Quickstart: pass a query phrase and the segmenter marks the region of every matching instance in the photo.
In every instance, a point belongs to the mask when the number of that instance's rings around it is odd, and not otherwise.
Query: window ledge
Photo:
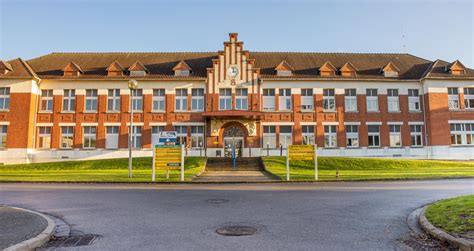
[[[107,111],[104,113],[109,114],[117,114],[121,112],[119,111]]]
[[[163,114],[167,112],[165,111],[151,111],[148,113],[157,114]]]
[[[77,112],[75,111],[62,111],[59,113],[64,114],[73,114]]]
[[[337,111],[329,110],[323,110],[323,113],[337,113]]]
[[[81,113],[86,114],[95,114],[99,112],[97,111],[84,111]]]
[[[346,113],[359,113],[359,111],[343,111]]]
[[[456,148],[459,147],[474,147],[474,145],[464,144],[462,145],[452,145],[450,146]]]
[[[420,110],[409,110],[409,113],[422,113],[422,111]]]
[[[0,109],[0,112],[9,112],[11,110],[7,109]]]
[[[367,113],[380,113],[380,111],[367,111]]]
[[[51,114],[54,112],[52,111],[39,111],[38,114]]]
[[[389,109],[388,113],[401,113],[401,111],[400,110],[396,111],[390,111]]]

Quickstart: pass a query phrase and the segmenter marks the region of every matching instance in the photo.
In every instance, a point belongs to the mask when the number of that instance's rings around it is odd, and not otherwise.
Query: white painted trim
[[[76,123],[60,123],[57,125],[62,126],[76,126]]]
[[[345,93],[345,89],[343,88],[336,88],[335,91],[335,95],[344,95]]]
[[[37,123],[36,126],[44,126],[49,127],[53,126],[53,123]]]
[[[10,122],[8,121],[0,121],[0,125],[10,125]]]
[[[98,123],[81,123],[81,126],[98,126]]]
[[[387,125],[402,125],[405,123],[398,121],[390,121],[392,122],[387,122]]]
[[[382,125],[382,122],[366,122],[366,125]]]
[[[339,122],[322,122],[322,125],[339,125]]]
[[[173,122],[172,125],[175,126],[202,126],[206,124],[203,122]]]
[[[129,95],[130,94],[130,90],[128,89],[120,89],[120,95]]]
[[[108,95],[108,89],[98,89],[98,95]]]
[[[153,93],[153,89],[142,89],[142,94],[145,95],[152,95]]]
[[[133,122],[133,126],[144,126],[144,122]],[[129,126],[130,126],[130,122],[127,122],[126,125]]]
[[[59,95],[63,96],[64,94],[64,93],[63,89],[53,89],[53,95]]]
[[[420,121],[416,121],[412,122],[408,122],[408,125],[424,125],[424,122]]]
[[[86,92],[85,89],[75,89],[75,95],[85,95]]]
[[[168,124],[165,122],[151,122],[150,121],[149,126],[165,126]]]
[[[300,125],[317,125],[317,122],[300,122]]]
[[[265,125],[294,125],[294,122],[263,122],[260,124]]]
[[[448,120],[449,125],[450,124],[457,123],[474,123],[474,120]]]
[[[103,125],[106,126],[121,126],[121,123],[119,122],[104,122]]]
[[[344,125],[361,125],[361,122],[344,122]]]

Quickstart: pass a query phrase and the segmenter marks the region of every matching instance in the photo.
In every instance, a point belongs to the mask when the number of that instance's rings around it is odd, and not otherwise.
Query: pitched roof
[[[122,72],[126,69],[116,60],[110,64],[107,68],[106,71],[117,71]]]
[[[4,61],[6,66],[6,67],[10,67],[11,71],[10,69],[6,74],[0,74],[0,79],[28,79],[37,78],[36,74],[27,62],[26,62],[20,58],[19,58],[8,61]]]
[[[357,69],[351,62],[348,62],[344,64],[340,69],[340,71],[355,71],[356,73]]]
[[[473,79],[474,77],[474,71],[473,69],[465,68],[465,73],[461,75],[452,75],[449,71],[445,70],[451,68],[449,67],[450,63],[442,60],[437,59],[439,60],[434,61],[430,68],[428,70],[425,77],[427,78],[434,79],[454,79],[452,78],[461,79]]]
[[[327,61],[317,69],[320,71],[331,71],[336,72],[337,70],[337,69],[331,62]]]
[[[13,69],[10,63],[9,63],[5,61],[1,60],[0,63],[0,69],[4,69],[10,71],[14,70]]]
[[[388,62],[385,66],[381,68],[381,72],[392,71],[400,72],[400,70],[394,63],[390,62]]]
[[[173,71],[178,71],[176,70],[185,71],[192,71],[192,70],[187,63],[183,60],[181,60],[177,65],[173,67]]]
[[[130,71],[144,71],[148,73],[149,71],[143,63],[142,63],[138,60],[136,61],[127,69]]]
[[[289,64],[284,60],[282,61],[275,67],[275,71],[281,71],[279,70],[288,71],[292,71],[293,69],[291,65]]]
[[[260,68],[261,79],[328,79],[328,77],[320,76],[318,70],[324,63],[329,61],[336,69],[340,68],[349,61],[357,70],[357,75],[353,77],[344,77],[336,75],[329,78],[334,79],[343,79],[378,80],[395,81],[385,78],[379,71],[391,61],[400,70],[398,80],[418,80],[424,77],[474,78],[474,71],[466,68],[466,74],[454,76],[440,69],[431,61],[408,54],[384,53],[324,53],[302,52],[250,52],[248,61],[254,61],[254,68]],[[41,78],[68,79],[61,70],[66,65],[72,61],[80,65],[84,73],[73,79],[107,79],[107,67],[116,59],[125,69],[130,67],[139,60],[150,72],[142,79],[194,79],[204,80],[207,75],[207,68],[212,68],[214,59],[218,59],[218,52],[152,52],[148,53],[53,53],[27,61]],[[184,77],[174,76],[173,70],[183,60],[193,71],[193,75]],[[284,61],[292,67],[292,76],[278,76],[275,72],[275,67]],[[449,63],[441,61],[436,64],[445,67]],[[125,75],[120,77],[126,79],[131,76]]]
[[[73,61],[70,62],[65,66],[62,69],[63,72],[70,71],[75,71],[80,72],[82,73],[83,71],[79,65]]]

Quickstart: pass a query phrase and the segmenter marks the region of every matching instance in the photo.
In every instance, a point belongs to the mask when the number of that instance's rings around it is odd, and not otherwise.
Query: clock
[[[230,66],[228,69],[228,76],[232,78],[233,78],[237,77],[239,73],[239,69],[238,68],[234,66]]]

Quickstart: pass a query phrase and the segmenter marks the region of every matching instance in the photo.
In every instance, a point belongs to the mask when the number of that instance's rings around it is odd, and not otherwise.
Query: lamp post
[[[128,177],[132,179],[132,144],[133,124],[133,102],[132,97],[133,93],[132,92],[138,87],[138,83],[136,80],[132,79],[128,81],[128,87],[130,91],[130,97],[129,95],[130,103],[130,116],[129,135],[129,142],[128,146],[129,150],[128,172]]]

